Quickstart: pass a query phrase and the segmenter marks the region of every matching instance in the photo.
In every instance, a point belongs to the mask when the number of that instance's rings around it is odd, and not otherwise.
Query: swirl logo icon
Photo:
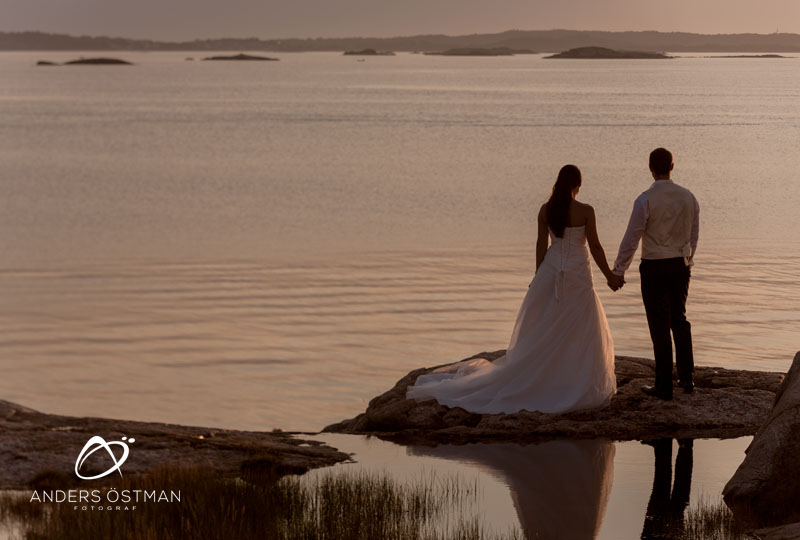
[[[93,436],[85,444],[76,461],[75,468],[75,474],[80,478],[84,480],[92,480],[104,477],[116,471],[122,476],[120,468],[127,459],[129,455],[129,448],[128,443],[134,443],[136,439],[132,438],[122,437],[120,441],[107,441],[99,436]],[[103,473],[92,476],[83,476],[80,472],[81,467],[90,456],[101,449],[107,452],[113,463],[111,467]],[[118,458],[111,449],[112,446],[118,446],[122,448],[122,455]]]

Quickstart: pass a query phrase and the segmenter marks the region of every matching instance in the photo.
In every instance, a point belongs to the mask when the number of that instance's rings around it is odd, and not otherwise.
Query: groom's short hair
[[[649,168],[656,174],[669,174],[672,168],[673,162],[673,157],[672,153],[663,147],[659,147],[652,151],[649,158]]]

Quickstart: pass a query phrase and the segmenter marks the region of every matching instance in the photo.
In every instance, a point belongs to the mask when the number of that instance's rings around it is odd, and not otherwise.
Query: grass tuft
[[[690,507],[686,514],[683,535],[678,537],[678,540],[694,540],[698,539],[707,540],[745,540],[751,538],[738,524],[729,508],[722,501],[714,503],[703,497],[697,504]]]

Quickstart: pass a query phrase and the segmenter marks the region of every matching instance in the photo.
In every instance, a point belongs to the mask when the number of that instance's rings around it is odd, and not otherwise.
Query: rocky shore
[[[553,438],[609,438],[617,440],[655,439],[665,437],[692,438],[724,438],[753,435],[767,419],[784,376],[780,373],[737,370],[699,366],[695,369],[695,392],[689,395],[676,390],[674,401],[665,402],[645,395],[640,390],[642,385],[654,383],[654,361],[646,359],[618,356],[616,362],[618,393],[607,407],[597,410],[578,411],[559,415],[525,411],[514,414],[474,414],[460,408],[448,408],[432,400],[417,402],[405,398],[406,390],[421,375],[443,366],[414,370],[398,381],[393,388],[371,400],[366,411],[356,417],[326,427],[323,431],[343,433],[372,434],[398,442],[424,444],[499,441],[525,442]],[[481,353],[470,358],[483,358],[492,361],[503,355],[505,350]]]
[[[0,455],[2,459],[0,470],[0,489],[23,489],[31,486],[44,474],[61,476],[66,479],[74,478],[75,463],[82,448],[91,437],[97,435],[109,441],[134,438],[135,442],[129,444],[130,453],[121,470],[126,475],[147,472],[161,467],[177,465],[210,466],[217,474],[234,476],[267,467],[279,474],[301,473],[313,468],[327,466],[349,459],[349,455],[316,441],[306,441],[284,432],[251,432],[99,418],[73,417],[46,414],[0,399]]]
[[[800,493],[800,454],[797,449],[800,444],[800,353],[797,354],[776,396],[774,407],[747,449],[745,459],[723,490],[724,500],[740,521],[756,526],[768,526],[775,527],[760,532],[756,537],[771,540],[800,540],[800,508],[797,504]]]

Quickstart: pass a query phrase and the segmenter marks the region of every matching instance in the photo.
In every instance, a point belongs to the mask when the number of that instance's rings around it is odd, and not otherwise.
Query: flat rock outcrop
[[[202,467],[208,466],[221,475],[234,475],[268,466],[279,474],[301,473],[312,468],[330,465],[349,459],[349,455],[316,441],[304,441],[284,432],[252,432],[100,418],[72,417],[46,414],[0,399],[0,489],[22,489],[35,483],[37,477],[45,473],[61,475],[65,478],[74,478],[75,463],[83,447],[92,436],[100,436],[108,441],[134,438],[135,442],[129,444],[130,454],[120,470],[126,475],[146,472],[161,467],[181,464]]]
[[[759,540],[800,540],[800,522],[787,525],[756,530],[751,533],[751,536]]]
[[[724,500],[740,520],[758,525],[778,525],[800,521],[800,507],[797,503],[800,498],[800,424],[800,352],[798,352],[774,400],[774,406],[747,450],[745,459],[723,490]],[[794,527],[798,531],[800,539],[800,528]]]
[[[735,370],[713,367],[696,367],[694,393],[688,394],[676,390],[674,401],[664,401],[644,395],[640,386],[654,383],[654,361],[646,359],[618,356],[616,362],[618,393],[605,408],[558,414],[524,411],[513,414],[473,414],[461,408],[448,408],[433,400],[418,402],[405,398],[406,390],[421,375],[443,366],[414,370],[398,381],[392,389],[371,400],[366,411],[356,417],[327,427],[322,431],[346,433],[370,433],[399,442],[426,444],[472,442],[497,440],[522,442],[550,438],[608,438],[619,440],[653,439],[664,437],[717,437],[721,438],[753,435],[767,417],[783,378],[782,373]],[[503,355],[505,350],[481,353],[468,359],[483,358],[492,361]]]

